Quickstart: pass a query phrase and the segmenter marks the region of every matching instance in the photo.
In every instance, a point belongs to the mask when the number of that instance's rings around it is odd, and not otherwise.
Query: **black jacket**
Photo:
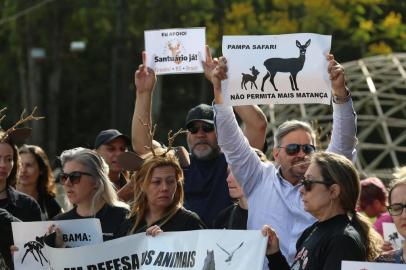
[[[41,212],[40,207],[36,201],[31,197],[23,193],[16,191],[13,187],[7,186],[7,202],[4,207],[8,212],[22,221],[28,222],[29,221],[41,221]]]

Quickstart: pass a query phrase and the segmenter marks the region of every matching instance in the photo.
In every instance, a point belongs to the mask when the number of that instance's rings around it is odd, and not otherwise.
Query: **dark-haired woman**
[[[55,199],[55,182],[51,167],[48,158],[43,149],[38,146],[32,145],[23,145],[19,150],[19,152],[21,163],[20,171],[16,186],[17,190],[33,197],[39,204],[41,208],[41,212],[42,220],[49,220],[61,212],[61,208]]]
[[[305,174],[300,191],[305,210],[314,216],[318,221],[304,231],[296,243],[296,254],[293,264],[289,266],[280,251],[278,239],[275,232],[269,226],[264,226],[263,234],[269,236],[268,241],[267,255],[269,269],[322,270],[340,270],[342,260],[365,261],[373,261],[379,255],[382,242],[380,235],[373,229],[367,218],[359,214],[355,210],[360,191],[360,183],[357,171],[349,160],[337,154],[324,152],[319,152],[312,155],[310,164]]]

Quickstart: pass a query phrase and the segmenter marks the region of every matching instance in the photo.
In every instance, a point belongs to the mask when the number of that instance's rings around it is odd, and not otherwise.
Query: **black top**
[[[8,185],[7,190],[7,198],[0,200],[0,208],[6,209],[10,214],[19,219],[26,222],[31,221],[41,221],[41,212],[40,207],[36,201],[31,197],[25,194],[20,192],[9,186]]]
[[[0,239],[1,237],[0,244],[0,253],[3,257],[8,267],[12,269],[13,267],[12,259],[10,251],[10,247],[13,243],[13,238],[12,233],[11,222],[16,222],[21,221],[15,217],[8,212],[7,210],[0,208]],[[2,268],[0,267],[0,269],[4,269]]]
[[[279,252],[273,255],[267,256],[269,262],[268,266],[271,270],[275,269],[280,270],[290,269],[301,270],[341,270],[341,260],[358,261],[366,261],[366,249],[359,232],[355,228],[351,223],[347,215],[338,215],[323,222],[316,222],[305,230],[298,240],[296,246],[297,251],[294,262],[290,268],[287,263],[285,257]]]
[[[76,207],[65,213],[60,214],[55,217],[54,220],[70,220],[75,219],[94,218],[98,218],[100,221],[103,234],[103,240],[106,241],[116,238],[116,235],[120,226],[126,219],[126,217],[129,212],[126,208],[108,205],[109,204],[105,204],[96,214],[95,216],[88,216],[84,217],[79,215],[76,210]]]
[[[185,208],[197,213],[206,225],[212,226],[214,220],[221,211],[232,204],[226,180],[227,176],[227,165],[223,152],[219,156],[211,160],[200,160],[190,155],[190,166],[183,169],[185,180],[184,188],[185,194]]]
[[[159,225],[163,232],[177,231],[184,231],[204,229],[206,228],[205,224],[201,220],[197,214],[184,208],[180,208],[171,219],[164,224],[160,225],[161,222],[165,220],[165,217],[159,220],[151,225]],[[122,237],[128,235],[132,228],[135,222],[136,216],[133,216],[125,221],[120,228],[118,235],[118,237]],[[147,225],[144,219],[137,227],[135,233],[145,232],[147,228]]]
[[[61,208],[55,199],[55,198],[48,194],[43,195],[39,194],[37,202],[39,203],[41,210],[42,221],[43,220],[49,220],[61,213]]]
[[[214,221],[213,228],[216,229],[227,229],[242,230],[246,230],[247,228],[248,210],[246,209],[241,208],[239,204],[235,203],[222,211],[220,213]]]

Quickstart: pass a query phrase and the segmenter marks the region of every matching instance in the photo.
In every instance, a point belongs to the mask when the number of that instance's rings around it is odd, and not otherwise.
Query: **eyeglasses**
[[[280,146],[277,148],[285,148],[286,153],[289,155],[295,155],[299,153],[301,149],[306,155],[314,152],[315,150],[315,146],[310,144],[288,144],[284,147]]]
[[[188,128],[188,129],[191,134],[195,134],[199,131],[200,127],[205,133],[208,133],[214,131],[214,125],[212,124],[207,123],[203,123],[200,125],[193,125]]]
[[[92,174],[85,172],[75,171],[71,173],[60,173],[60,183],[64,185],[68,180],[70,181],[72,185],[77,184],[79,183],[82,176],[83,175],[93,176],[92,175]]]
[[[406,208],[406,204],[396,203],[397,204],[393,204],[387,207],[388,210],[391,216],[397,216],[402,214],[403,210],[404,209]]]
[[[323,184],[327,186],[328,188],[332,184],[324,181],[308,179],[302,179],[301,182],[301,184],[304,188],[306,192],[310,192],[312,189],[313,184]]]

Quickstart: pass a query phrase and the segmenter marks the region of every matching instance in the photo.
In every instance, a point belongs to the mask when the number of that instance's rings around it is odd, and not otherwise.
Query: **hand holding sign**
[[[328,54],[327,56],[328,64],[328,71],[332,85],[332,89],[333,95],[338,97],[343,98],[347,97],[349,92],[345,84],[344,67],[334,60],[334,56],[332,54]]]
[[[212,73],[211,80],[212,81],[215,99],[215,103],[220,104],[224,103],[223,102],[221,91],[221,81],[227,79],[227,73],[228,69],[227,64],[227,60],[224,56],[219,58],[219,63],[213,71]]]
[[[136,90],[138,94],[146,92],[151,92],[154,88],[157,79],[156,78],[155,71],[147,66],[147,56],[145,51],[143,51],[142,54],[142,61],[143,63],[139,65],[138,69],[135,73],[134,78],[135,82]]]
[[[275,254],[276,253],[280,250],[279,245],[279,240],[277,235],[275,231],[267,225],[264,225],[261,232],[263,233],[261,234],[268,237],[266,254],[269,255]]]

